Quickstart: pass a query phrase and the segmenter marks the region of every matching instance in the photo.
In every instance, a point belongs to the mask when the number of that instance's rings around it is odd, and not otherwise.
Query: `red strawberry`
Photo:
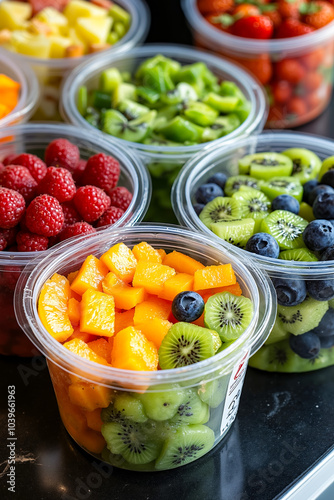
[[[234,35],[247,38],[262,39],[268,39],[272,37],[273,33],[273,24],[271,20],[266,16],[261,15],[259,16],[251,16],[239,19],[235,22],[233,26],[232,31]]]
[[[9,189],[13,189],[21,194],[28,203],[34,196],[37,188],[37,183],[31,175],[27,168],[19,165],[7,165],[0,175],[0,185]]]
[[[116,208],[118,207],[111,206],[111,207],[107,209],[104,213],[98,220],[96,224],[96,227],[100,227],[112,225],[118,220],[121,218],[124,213],[124,211],[120,208]]]
[[[29,0],[29,2],[32,8],[33,14],[34,15],[36,14],[46,7],[52,7],[57,10],[62,11],[65,7],[69,0]]]
[[[290,84],[286,81],[282,80],[283,81],[275,81],[271,86],[272,94],[274,102],[274,103],[283,104],[287,102],[290,98],[292,94],[292,89]]]
[[[241,63],[244,66],[252,73],[256,76],[259,81],[264,85],[268,83],[272,79],[273,70],[272,63],[268,54],[262,54],[258,56],[253,58],[235,58],[236,61]]]
[[[25,224],[29,231],[46,237],[55,236],[61,231],[64,221],[64,215],[60,204],[57,199],[49,195],[45,194],[37,197],[31,202],[27,209],[26,213]]]
[[[288,113],[291,114],[299,116],[304,116],[307,112],[307,105],[304,99],[297,97],[295,97],[289,101],[288,106]]]
[[[48,194],[56,198],[61,203],[67,201],[69,201],[73,198],[76,191],[76,187],[74,181],[70,172],[66,168],[49,167],[46,174],[38,186],[38,192],[41,194]]]
[[[26,167],[29,171],[32,176],[38,184],[41,180],[45,175],[47,171],[47,167],[45,163],[41,159],[36,156],[31,154],[24,153],[15,157],[11,163],[16,165],[20,165]]]
[[[227,11],[233,7],[234,1],[235,0],[198,0],[197,5],[199,11],[203,14],[218,13],[222,13]]]
[[[120,167],[119,162],[112,157],[101,153],[91,156],[87,162],[86,167],[80,179],[80,183],[83,185],[87,185],[87,184],[96,186],[107,191],[115,187],[118,181],[120,173]]]
[[[276,34],[276,38],[286,38],[305,35],[310,33],[314,31],[313,28],[302,23],[296,19],[285,19],[281,24],[278,29]]]
[[[269,11],[269,7],[272,7],[273,5],[274,4],[269,4],[268,6],[268,11],[267,9],[264,11],[262,12],[272,21],[275,31],[279,27],[282,21],[282,18],[279,12],[275,9],[270,9]]]
[[[15,227],[19,222],[23,215],[25,210],[25,201],[22,195],[15,191],[8,189],[4,187],[0,187],[0,228],[7,229]]]
[[[132,195],[128,190],[127,188],[119,186],[115,188],[108,192],[111,201],[111,205],[115,207],[121,208],[124,211],[126,211],[130,204],[133,196]]]
[[[300,17],[300,10],[299,10],[301,6],[304,2],[306,0],[279,0],[278,3],[277,8],[279,13],[281,14],[282,18],[292,18],[299,19]]]
[[[275,67],[276,75],[278,80],[285,80],[293,84],[297,84],[302,81],[306,73],[304,67],[295,59],[288,59],[288,58],[281,61],[277,62]]]
[[[59,241],[63,241],[69,238],[76,236],[80,236],[80,235],[93,233],[96,231],[95,228],[88,223],[86,222],[78,222],[68,226],[62,230],[58,237]]]
[[[62,167],[67,169],[71,172],[73,172],[79,162],[80,158],[79,150],[77,146],[68,141],[67,139],[60,138],[51,142],[47,147],[45,153],[45,161],[48,166]]]
[[[304,4],[300,10],[304,15],[303,19],[305,23],[311,26],[316,29],[319,29],[325,26],[334,20],[334,7],[327,2],[328,1],[319,0],[317,1],[311,2]]]
[[[73,199],[75,207],[79,213],[86,222],[93,222],[97,220],[107,209],[111,204],[109,196],[101,189],[95,186],[90,185],[86,185],[78,189]]]
[[[232,14],[236,19],[244,17],[255,16],[257,16],[261,14],[261,12],[259,8],[255,5],[254,5],[246,3],[238,5],[234,8],[234,9]]]
[[[19,231],[16,238],[17,242],[17,248],[19,252],[29,252],[42,251],[48,249],[48,238],[40,235],[29,232]]]

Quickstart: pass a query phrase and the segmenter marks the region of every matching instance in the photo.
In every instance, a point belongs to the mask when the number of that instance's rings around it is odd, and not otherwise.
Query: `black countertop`
[[[226,438],[210,453],[193,464],[169,472],[149,473],[135,473],[106,466],[99,463],[80,449],[68,436],[61,423],[50,379],[43,358],[23,359],[2,357],[0,364],[0,388],[1,392],[0,427],[1,444],[0,453],[0,497],[4,499],[15,498],[19,500],[30,497],[36,500],[156,500],[169,500],[173,498],[180,500],[271,500],[279,498],[297,482],[325,456],[334,450],[334,367],[313,373],[297,375],[271,374],[248,369],[237,418]],[[148,42],[191,43],[191,38],[177,0],[161,1],[149,0],[153,20]],[[10,450],[7,446],[7,410],[8,386],[15,386],[16,420],[16,442],[15,495],[9,491],[7,462]],[[316,120],[298,130],[334,138],[334,101],[331,106]]]

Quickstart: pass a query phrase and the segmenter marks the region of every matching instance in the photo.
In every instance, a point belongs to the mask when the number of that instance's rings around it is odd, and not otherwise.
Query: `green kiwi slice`
[[[118,109],[127,119],[128,120],[133,120],[138,118],[148,113],[150,110],[149,108],[136,102],[132,101],[128,99],[124,99],[124,100],[118,103]]]
[[[184,400],[185,396],[184,390],[174,383],[174,385],[164,386],[155,386],[153,390],[141,394],[139,393],[135,395],[143,404],[146,415],[151,419],[157,421],[162,421],[170,419],[175,415],[179,407]]]
[[[305,248],[296,248],[294,249],[281,251],[279,255],[279,259],[293,261],[304,262],[302,261],[309,262],[314,262],[318,261],[317,257],[309,250]]]
[[[309,222],[315,220],[314,213],[313,215],[313,210],[311,206],[305,202],[301,202],[300,205],[300,209],[298,215],[303,218]]]
[[[331,156],[324,160],[321,166],[319,173],[319,180],[320,182],[322,178],[325,173],[329,170],[334,169],[334,156]]]
[[[185,391],[185,398],[179,406],[175,415],[171,420],[171,422],[179,424],[202,424],[206,423],[209,419],[210,413],[208,405],[201,400],[197,393],[196,389],[190,388]]]
[[[219,116],[211,126],[204,129],[201,140],[203,142],[208,142],[229,134],[240,126],[241,122],[238,116],[234,112],[224,116]]]
[[[162,341],[159,351],[159,364],[161,369],[171,369],[190,365],[201,361],[213,356],[215,353],[215,342],[213,337],[207,329],[190,323],[178,322],[171,327]]]
[[[253,316],[253,305],[251,300],[243,296],[236,296],[228,292],[222,292],[214,295],[209,298],[205,306],[204,313],[204,322],[207,327],[217,332],[222,340],[226,342],[239,338],[249,325]]]
[[[241,218],[251,218],[255,220],[254,233],[258,232],[260,229],[261,221],[268,215],[270,206],[270,201],[265,194],[260,191],[256,190],[252,188],[248,188],[244,187],[242,191],[240,190],[233,194],[231,197],[238,201],[241,212]]]
[[[262,192],[264,192],[271,201],[276,197],[282,194],[287,194],[292,196],[296,198],[301,203],[303,192],[303,188],[299,180],[292,177],[286,177],[282,176],[280,177],[273,177],[271,180],[263,182],[260,187]]]
[[[254,234],[255,222],[254,218],[245,218],[247,219],[242,219],[222,220],[216,223],[213,223],[209,226],[213,233],[229,243],[241,248],[245,248],[246,244],[250,237]]]
[[[148,419],[141,401],[127,393],[118,393],[114,401],[114,409],[118,415],[138,423],[146,422]]]
[[[132,142],[140,142],[144,140],[151,130],[152,124],[156,116],[156,111],[151,111],[134,120],[128,121],[124,115],[118,111],[112,109],[105,111],[103,121],[103,131],[113,136]]]
[[[265,342],[265,345],[270,345],[274,343],[276,343],[282,340],[288,339],[290,335],[282,325],[279,318],[277,317],[273,328],[269,336]]]
[[[235,176],[232,176],[227,179],[224,189],[225,194],[229,196],[231,196],[236,192],[239,190],[242,185],[254,188],[255,189],[260,189],[260,184],[259,180],[247,175],[239,175]]]
[[[309,297],[307,297],[301,304],[294,306],[284,306],[278,305],[277,317],[280,321],[280,323],[285,330],[295,335],[300,335],[317,327],[328,308],[328,302],[325,301],[321,302]]]
[[[225,399],[227,388],[229,381],[230,375],[219,375],[219,378],[207,382],[203,382],[198,389],[198,394],[201,400],[212,408],[217,408]]]
[[[281,154],[273,152],[267,152],[263,153],[258,153],[246,155],[246,156],[239,160],[239,172],[248,173],[253,177],[264,180],[268,180],[275,176],[290,176],[293,169],[293,165],[291,160],[285,156]]]
[[[261,223],[261,231],[272,235],[278,243],[281,250],[289,250],[289,249],[305,247],[302,236],[304,230],[308,224],[308,222],[297,215],[287,211],[281,210],[276,210],[263,219]]]
[[[321,160],[316,154],[309,150],[304,148],[290,148],[290,149],[283,151],[281,155],[287,156],[293,163],[292,174],[283,174],[286,175],[291,175],[295,178],[299,180],[302,185],[310,180],[315,178],[319,172],[321,167]]]
[[[120,83],[120,84],[116,86],[113,92],[113,94],[112,103],[113,107],[117,107],[118,103],[127,99],[135,100],[136,98],[136,86],[132,84],[128,83]]]
[[[218,112],[214,109],[206,104],[202,102],[190,102],[184,111],[184,114],[187,119],[196,124],[204,127],[212,125],[218,117]]]
[[[189,463],[199,458],[204,455],[213,447],[215,438],[214,433],[209,427],[202,425],[190,425],[186,426],[182,426],[165,441],[161,453],[156,461],[155,466],[157,470],[169,470]]]
[[[199,217],[202,222],[210,229],[212,223],[223,221],[227,219],[233,218],[237,218],[241,217],[241,212],[239,204],[237,201],[230,197],[217,197],[205,205],[205,206],[201,212]]]

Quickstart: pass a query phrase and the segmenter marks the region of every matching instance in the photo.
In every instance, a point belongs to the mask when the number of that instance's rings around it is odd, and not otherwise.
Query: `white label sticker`
[[[236,417],[239,405],[240,398],[244,380],[248,364],[249,352],[248,350],[240,361],[236,364],[231,374],[230,379],[228,385],[223,414],[221,426],[221,434],[224,434],[234,421]]]

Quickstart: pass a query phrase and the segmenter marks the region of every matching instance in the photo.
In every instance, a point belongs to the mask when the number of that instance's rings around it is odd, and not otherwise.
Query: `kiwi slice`
[[[138,103],[130,100],[128,99],[124,99],[124,100],[118,103],[118,109],[127,119],[128,120],[133,120],[138,118],[148,113],[149,113],[150,109],[149,108]]]
[[[200,141],[204,128],[183,118],[182,116],[176,116],[176,117],[158,126],[155,126],[155,130],[166,137],[169,140],[183,143],[188,141],[192,142],[196,142]]]
[[[305,248],[296,248],[294,249],[281,251],[279,255],[279,259],[292,261],[307,262],[313,262],[318,261],[317,257],[309,250]]]
[[[308,224],[308,222],[297,215],[287,211],[281,210],[276,210],[263,219],[261,223],[261,231],[272,235],[276,240],[282,250],[287,250],[297,248],[305,247],[302,236],[304,230]]]
[[[117,107],[118,103],[127,99],[135,100],[136,98],[136,86],[132,84],[128,83],[122,83],[118,85],[114,88],[112,102],[113,107]]]
[[[253,314],[253,305],[251,300],[243,296],[236,296],[228,292],[222,292],[214,295],[209,298],[205,306],[204,313],[204,322],[207,327],[217,332],[222,340],[222,341],[226,342],[237,339],[246,329],[252,320]]]
[[[132,142],[142,142],[150,132],[152,124],[156,116],[156,111],[151,111],[134,120],[128,121],[124,115],[118,111],[114,110],[107,110],[104,114],[103,125],[102,130],[107,133],[116,137]]]
[[[219,377],[211,381],[204,382],[199,386],[198,390],[198,394],[201,400],[212,408],[217,408],[225,399],[227,389],[229,381],[230,375],[219,375]]]
[[[185,103],[189,101],[197,101],[198,96],[194,88],[186,82],[181,82],[176,85],[175,89],[171,90],[165,94],[162,94],[160,100],[165,104],[172,104]]]
[[[261,190],[267,195],[270,200],[272,200],[276,197],[282,194],[287,194],[292,196],[296,198],[301,203],[303,192],[303,188],[299,180],[292,177],[286,177],[282,176],[280,177],[274,177],[268,181],[264,181],[261,185]]]
[[[277,317],[273,328],[269,336],[265,342],[265,345],[272,345],[270,344],[276,343],[282,340],[288,339],[290,335],[282,325],[279,318]]]
[[[287,331],[295,335],[300,335],[317,327],[328,308],[328,302],[325,301],[321,302],[309,297],[307,297],[301,304],[294,306],[284,306],[278,305],[278,310],[277,315],[283,328]]]
[[[268,180],[275,176],[290,176],[292,172],[293,166],[292,161],[284,155],[273,152],[267,152],[263,153],[258,153],[246,155],[246,156],[239,160],[239,172],[248,173],[253,177],[259,179]]]
[[[159,351],[159,364],[161,369],[170,369],[190,365],[201,361],[211,357],[215,354],[214,346],[215,342],[213,337],[207,329],[190,323],[178,322],[171,327],[162,341]]]
[[[155,466],[157,470],[166,470],[178,467],[189,463],[199,458],[208,452],[213,447],[215,438],[214,433],[209,427],[202,425],[189,425],[187,426],[182,426],[165,441],[160,455],[156,461]]]
[[[241,217],[241,212],[240,207],[237,201],[230,197],[217,197],[206,204],[199,216],[201,221],[210,229],[211,224],[222,221],[232,218],[237,218]]]
[[[210,413],[208,405],[201,400],[197,393],[196,389],[190,388],[185,391],[185,397],[183,401],[179,406],[175,415],[171,420],[171,422],[179,424],[202,424],[206,423],[209,419]]]
[[[241,218],[251,218],[255,220],[254,233],[259,232],[262,219],[268,215],[270,206],[270,202],[266,195],[260,191],[250,188],[244,187],[244,190],[240,190],[233,194],[231,197],[238,201],[241,212]]]
[[[219,116],[211,126],[204,129],[201,140],[203,142],[207,142],[215,140],[221,137],[229,134],[240,126],[241,122],[236,113],[231,113],[225,116]]]
[[[322,178],[325,173],[330,170],[334,169],[334,156],[331,156],[324,160],[321,166],[318,178],[320,182]]]
[[[146,422],[148,419],[141,401],[127,393],[118,393],[114,401],[114,409],[118,415],[138,423]]]
[[[299,180],[302,185],[310,180],[315,178],[319,172],[321,167],[321,160],[316,154],[311,151],[304,148],[290,148],[290,149],[283,151],[282,155],[287,156],[293,163],[292,174],[283,174],[286,175],[291,175],[295,178]]]
[[[146,415],[153,420],[158,421],[162,421],[170,419],[175,415],[179,407],[185,399],[185,395],[184,390],[175,384],[174,385],[164,386],[155,386],[154,390],[140,394],[136,394],[136,397],[142,402]]]
[[[240,187],[244,185],[245,186],[251,187],[255,189],[260,189],[260,184],[259,180],[247,175],[238,175],[236,176],[232,176],[227,179],[224,190],[225,194],[229,196],[231,196],[240,189]]]
[[[300,205],[300,209],[298,215],[303,218],[309,222],[311,222],[316,219],[315,218],[313,212],[313,210],[311,206],[305,202],[301,202]]]
[[[211,223],[210,228],[213,232],[215,234],[225,241],[236,246],[241,248],[245,248],[246,244],[250,237],[254,234],[255,220],[251,218],[245,218],[247,219],[242,219],[222,220],[216,223]]]
[[[186,108],[183,113],[187,119],[196,124],[204,127],[212,125],[218,117],[218,112],[214,109],[206,104],[202,102],[190,102]]]

